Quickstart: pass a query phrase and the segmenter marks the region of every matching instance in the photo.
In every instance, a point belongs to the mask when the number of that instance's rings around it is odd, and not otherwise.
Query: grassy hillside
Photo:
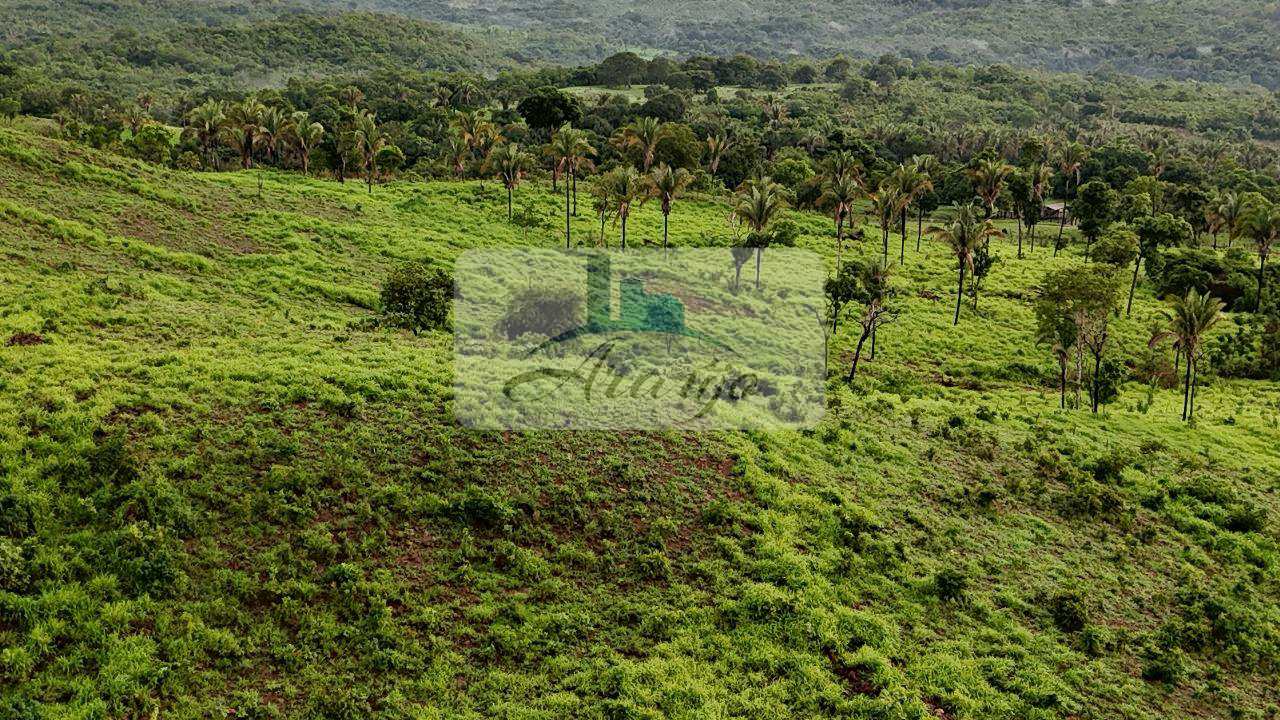
[[[557,199],[540,179],[516,192],[549,227],[520,229],[505,222],[505,195],[493,182],[344,185],[281,173],[255,173],[183,174],[68,145],[26,126],[0,129],[0,695],[0,717],[625,718],[1064,718],[1275,717],[1280,699],[1280,552],[1280,384],[1215,380],[1201,390],[1202,415],[1194,427],[1178,422],[1179,392],[1130,386],[1100,415],[1058,410],[1052,355],[1032,343],[1032,287],[1049,267],[1081,262],[1073,248],[1055,261],[1042,249],[1020,262],[1004,244],[980,307],[951,328],[952,260],[928,239],[895,275],[904,310],[853,387],[831,379],[828,417],[813,431],[794,433],[489,433],[462,429],[451,419],[451,337],[384,330],[374,325],[379,282],[398,261],[427,258],[447,265],[465,248],[556,243]],[[670,229],[677,245],[721,244],[728,237],[723,204],[697,197],[676,202]],[[1138,356],[1159,303],[1141,287],[1133,318],[1116,321],[1119,355]],[[801,246],[832,254],[830,219],[799,213]],[[652,203],[632,215],[630,240],[659,238],[660,214]],[[846,364],[853,340],[845,329],[832,341],[833,374]],[[587,213],[575,220],[580,238],[596,226]]]

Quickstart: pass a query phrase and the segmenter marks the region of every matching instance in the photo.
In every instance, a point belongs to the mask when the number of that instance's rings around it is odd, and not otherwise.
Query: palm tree
[[[1259,268],[1257,278],[1257,296],[1255,306],[1255,312],[1259,312],[1263,305],[1264,298],[1266,262],[1275,244],[1280,238],[1280,204],[1267,204],[1254,210],[1247,222],[1250,233],[1256,244],[1256,248],[1259,258]]]
[[[309,122],[309,115],[305,112],[300,111],[292,114],[291,121],[289,126],[290,137],[301,164],[304,175],[309,173],[310,156],[314,149],[319,143],[325,132],[324,126],[318,122]]]
[[[261,119],[266,108],[254,98],[250,98],[240,103],[232,106],[226,114],[221,135],[225,143],[240,155],[242,170],[252,168],[254,151],[258,146],[262,137]]]
[[[458,136],[453,136],[446,139],[444,146],[444,158],[458,177],[462,176],[466,169],[467,164],[470,157],[470,149],[462,138]]]
[[[376,123],[376,117],[373,113],[366,111],[356,116],[351,134],[355,151],[359,153],[366,178],[368,192],[371,193],[377,153],[388,143],[385,135]]]
[[[507,143],[498,146],[492,151],[487,159],[486,164],[490,171],[495,174],[507,190],[508,199],[507,206],[509,223],[513,218],[513,190],[518,186],[532,162],[532,158],[520,149],[519,145],[515,143]]]
[[[1195,389],[1200,361],[1203,354],[1203,341],[1205,336],[1222,318],[1223,303],[1209,294],[1201,295],[1192,287],[1184,298],[1175,299],[1171,314],[1167,313],[1168,329],[1163,333],[1153,335],[1149,344],[1153,346],[1167,338],[1171,338],[1186,358],[1182,420],[1186,421],[1194,416]]]
[[[187,124],[183,131],[184,135],[194,139],[200,147],[206,164],[210,162],[213,147],[217,140],[225,119],[225,104],[220,101],[210,100],[190,110],[186,116]]]
[[[708,163],[707,168],[708,174],[713,175],[717,172],[718,167],[724,155],[734,144],[732,137],[724,133],[714,133],[709,135],[706,141],[706,145],[707,159]]]
[[[984,217],[990,219],[994,213],[995,206],[1013,169],[1010,165],[1000,160],[982,159],[972,168],[968,172],[977,194],[982,200],[985,207]]]
[[[263,109],[260,119],[260,143],[265,151],[268,164],[275,164],[278,160],[278,151],[281,141],[285,139],[289,131],[288,126],[288,118],[282,110],[272,107]]]
[[[978,209],[972,203],[961,206],[956,206],[950,223],[944,226],[933,226],[927,231],[930,236],[943,241],[950,247],[958,262],[958,282],[955,312],[952,325],[958,324],[963,295],[965,272],[973,268],[973,256],[978,247],[988,242],[991,238],[1003,236],[1003,232],[999,230],[989,218],[980,217]]]
[[[562,175],[566,176],[565,189],[565,222],[566,248],[571,247],[571,227],[570,223],[571,197],[571,183],[576,188],[576,178],[578,170],[591,164],[589,158],[595,151],[582,131],[576,130],[566,124],[553,135],[546,151],[555,163],[555,175]],[[576,211],[576,197],[573,202]]]
[[[639,175],[633,167],[625,166],[616,169],[607,174],[605,183],[615,217],[620,223],[620,240],[622,249],[626,250],[626,235],[627,221],[633,204],[642,196],[643,190],[642,182]]]
[[[692,179],[691,175],[683,168],[674,169],[663,163],[652,170],[647,178],[648,186],[648,198],[659,199],[663,220],[663,249],[668,247],[668,229],[669,217],[673,201],[682,193]]]
[[[1243,196],[1239,193],[1228,190],[1220,194],[1211,208],[1217,218],[1221,229],[1225,229],[1228,235],[1228,248],[1232,246],[1243,227],[1248,208],[1248,204]],[[1214,249],[1217,247],[1215,234]]]
[[[872,206],[872,215],[878,219],[882,235],[883,255],[883,265],[887,268],[889,261],[889,237],[891,229],[897,217],[900,207],[900,199],[895,188],[888,183],[882,182],[877,191],[867,194]]]
[[[654,159],[657,145],[667,134],[666,128],[654,117],[642,117],[618,131],[613,140],[614,144],[621,149],[635,148],[639,149],[641,157],[641,169],[645,172],[649,171]]]
[[[932,190],[933,186],[929,177],[914,164],[900,164],[889,176],[887,180],[893,188],[898,197],[899,213],[899,224],[901,237],[900,252],[900,263],[905,263],[905,247],[907,231],[907,217],[911,203],[916,201],[919,197]]]
[[[911,162],[917,171],[923,175],[928,182],[928,188],[921,191],[918,195],[922,196],[932,191],[936,185],[935,181],[941,181],[942,165],[934,155],[925,154],[912,157]],[[917,203],[917,239],[916,252],[920,251],[923,228],[924,203]]]
[[[365,98],[364,94],[357,86],[349,85],[338,91],[338,99],[354,114],[358,106]]]
[[[768,242],[765,231],[770,223],[786,206],[783,188],[765,175],[747,181],[740,190],[734,212],[751,230],[751,239],[756,249],[756,290],[760,288],[760,273],[763,251]]]
[[[1073,179],[1076,187],[1079,186],[1081,168],[1087,158],[1087,150],[1083,145],[1077,142],[1072,142],[1064,146],[1059,153],[1057,160],[1057,169],[1064,179],[1064,183],[1067,189],[1066,194],[1069,198]],[[1058,235],[1055,245],[1055,249],[1060,246],[1065,225],[1066,209],[1065,203],[1060,218]]]
[[[831,209],[836,228],[836,271],[839,272],[842,263],[843,231],[845,221],[850,221],[856,201],[863,195],[863,189],[857,177],[851,172],[838,172],[835,168],[829,167],[828,173],[823,182],[823,191],[818,203]]]
[[[727,134],[722,132],[718,133],[713,133],[706,138],[707,168],[708,174],[713,175],[717,172],[720,163],[725,153],[735,144],[733,138]]]

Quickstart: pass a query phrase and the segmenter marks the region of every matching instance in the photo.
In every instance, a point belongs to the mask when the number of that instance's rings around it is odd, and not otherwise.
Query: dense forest
[[[1258,3],[901,2],[753,3],[129,2],[7,4],[0,71],[0,719],[228,718],[334,720],[759,718],[1125,720],[1280,718],[1280,126],[1274,7]],[[476,428],[459,419],[457,265],[469,250],[515,249],[621,259],[639,249],[701,249],[725,266],[687,307],[765,308],[793,301],[782,247],[811,252],[821,271],[813,322],[822,339],[821,419],[804,428]],[[524,282],[469,331],[543,345],[586,312],[587,296],[516,266]],[[679,283],[681,267],[645,282]]]

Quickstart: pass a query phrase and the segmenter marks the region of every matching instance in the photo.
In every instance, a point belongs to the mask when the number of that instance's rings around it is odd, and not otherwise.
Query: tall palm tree
[[[1064,179],[1064,184],[1067,190],[1066,196],[1069,197],[1073,183],[1078,188],[1080,180],[1080,173],[1088,154],[1085,146],[1077,142],[1065,144],[1057,155],[1057,169]],[[1060,216],[1058,235],[1055,245],[1055,249],[1060,245],[1065,226],[1066,208],[1065,203]]]
[[[668,247],[668,231],[669,217],[674,200],[681,195],[692,179],[691,175],[683,168],[673,169],[663,162],[653,169],[646,179],[648,186],[648,197],[659,200],[663,219],[663,249]]]
[[[460,136],[452,136],[447,138],[443,146],[444,158],[457,176],[461,178],[465,171],[470,157],[470,149]]]
[[[889,261],[889,236],[900,209],[900,199],[896,189],[890,183],[882,182],[876,191],[869,193],[867,197],[871,202],[873,216],[878,219],[882,235],[883,257],[883,265],[887,268]]]
[[[311,154],[321,141],[325,131],[324,126],[318,122],[310,122],[308,113],[301,111],[292,114],[289,129],[289,137],[300,162],[304,175],[309,173],[310,158]]]
[[[212,158],[212,150],[217,141],[225,119],[226,106],[222,101],[209,100],[189,111],[186,117],[187,125],[182,132],[188,137],[194,139],[201,148],[205,163],[209,164]]]
[[[707,173],[714,176],[725,153],[734,145],[734,141],[732,137],[724,133],[714,133],[709,135],[706,141]]]
[[[654,117],[642,117],[618,131],[613,140],[614,144],[621,149],[636,148],[640,151],[641,163],[641,169],[645,172],[649,171],[654,160],[657,146],[660,141],[666,137],[667,129]]]
[[[532,158],[515,143],[506,143],[498,146],[492,151],[486,161],[486,165],[497,177],[503,184],[507,191],[508,200],[507,205],[509,223],[513,218],[513,191],[520,183],[532,162]]]
[[[911,162],[915,169],[928,180],[928,189],[922,190],[921,195],[925,195],[933,190],[937,183],[942,180],[942,165],[933,154],[912,156]],[[916,252],[920,251],[923,228],[924,203],[917,203],[917,237]]]
[[[889,176],[887,180],[893,188],[898,197],[899,213],[899,226],[901,238],[900,249],[900,263],[905,263],[905,249],[907,230],[907,219],[911,203],[915,202],[919,197],[932,190],[933,186],[929,177],[914,164],[900,164]]]
[[[378,152],[386,145],[388,139],[376,123],[376,114],[366,111],[356,116],[351,133],[355,151],[360,155],[369,193],[371,193]]]
[[[281,109],[273,107],[268,107],[263,110],[260,119],[260,143],[266,155],[267,164],[274,164],[278,162],[281,143],[286,140],[289,131],[288,126],[289,118]]]
[[[1227,232],[1228,238],[1228,247],[1231,248],[1244,226],[1248,208],[1248,204],[1242,194],[1229,190],[1221,193],[1212,207],[1212,211],[1219,219],[1221,228]],[[1216,249],[1216,239],[1213,247]]]
[[[851,217],[856,203],[864,191],[857,177],[851,172],[838,173],[834,168],[828,168],[828,173],[824,179],[819,204],[831,210],[836,228],[836,269],[838,274],[842,263],[843,232],[846,221],[853,222]]]
[[[740,189],[734,211],[738,218],[750,228],[752,236],[751,240],[756,248],[756,290],[760,288],[760,274],[763,251],[768,242],[765,231],[769,225],[787,205],[782,187],[766,175],[748,180]]]
[[[992,238],[1003,236],[1003,232],[999,230],[989,218],[983,217],[973,203],[955,207],[951,220],[947,225],[930,227],[927,232],[931,236],[944,242],[950,247],[958,262],[958,282],[955,312],[952,325],[958,324],[963,295],[964,282],[966,271],[973,269],[974,252]]]
[[[566,124],[559,129],[552,137],[547,152],[555,163],[555,174],[565,176],[565,222],[566,248],[571,246],[571,226],[570,222],[571,202],[571,184],[576,187],[576,177],[579,170],[588,167],[590,163],[590,157],[595,151],[582,131],[576,130]],[[576,197],[572,203],[576,207]]]
[[[1067,379],[1067,370],[1070,359],[1077,342],[1077,330],[1074,323],[1055,323],[1051,327],[1041,330],[1036,339],[1037,344],[1049,345],[1059,365],[1060,403],[1060,409],[1065,409],[1065,391]]]
[[[1273,248],[1280,237],[1280,204],[1268,204],[1254,209],[1248,220],[1248,229],[1254,241],[1259,258],[1259,266],[1257,278],[1257,296],[1255,306],[1255,312],[1261,311],[1264,299],[1266,263]]]
[[[968,171],[976,193],[982,200],[985,207],[984,217],[988,219],[994,214],[995,206],[1013,169],[1010,165],[1001,160],[982,159]]]
[[[1153,335],[1150,341],[1151,346],[1171,337],[1186,359],[1182,420],[1186,421],[1194,416],[1195,387],[1198,376],[1199,364],[1203,354],[1203,343],[1205,336],[1222,318],[1223,303],[1209,294],[1201,295],[1192,287],[1184,298],[1175,299],[1171,313],[1166,313],[1168,328],[1164,333]]]
[[[248,170],[253,166],[254,152],[258,147],[262,137],[261,119],[266,108],[254,98],[248,98],[242,102],[231,106],[226,113],[221,135],[225,143],[240,155],[242,169]]]
[[[1030,252],[1034,252],[1036,239],[1035,234],[1035,229],[1043,213],[1044,201],[1051,187],[1052,179],[1052,170],[1047,164],[1037,163],[1027,169],[1027,176],[1030,181],[1031,215],[1026,218],[1029,232]]]
[[[626,250],[626,237],[627,223],[632,206],[642,195],[644,190],[642,180],[634,168],[627,166],[617,168],[607,174],[605,184],[608,190],[610,201],[615,218],[620,224],[620,241],[622,250]]]

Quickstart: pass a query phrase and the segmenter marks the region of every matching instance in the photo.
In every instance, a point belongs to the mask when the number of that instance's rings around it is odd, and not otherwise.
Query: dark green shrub
[[[1087,604],[1083,596],[1078,591],[1062,591],[1053,595],[1048,602],[1048,608],[1056,627],[1063,632],[1078,632],[1084,629],[1089,619],[1089,612]]]
[[[514,518],[516,510],[481,487],[469,486],[461,499],[454,502],[450,508],[450,513],[459,520],[473,527],[491,529],[507,524]]]
[[[953,568],[947,568],[938,572],[933,579],[933,592],[941,600],[950,602],[962,600],[968,587],[968,578],[960,571]]]
[[[381,293],[382,311],[387,325],[409,329],[416,334],[424,330],[449,329],[449,311],[453,296],[453,281],[443,270],[418,263],[407,263],[393,270],[384,284]]]
[[[569,287],[542,287],[530,286],[514,291],[508,303],[506,312],[499,324],[499,330],[507,339],[514,339],[529,333],[553,337],[582,325],[584,321],[585,299],[581,293]]]

